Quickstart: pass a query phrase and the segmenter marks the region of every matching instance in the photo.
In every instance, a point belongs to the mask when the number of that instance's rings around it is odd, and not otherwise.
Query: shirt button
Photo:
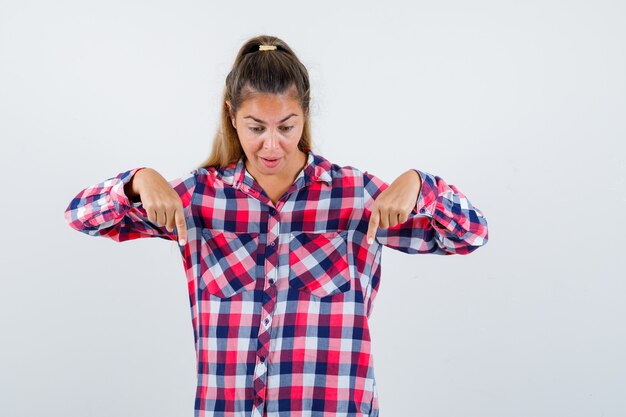
[[[269,281],[270,284],[274,284],[274,279],[272,278],[270,278]]]
[[[263,362],[264,362],[265,358],[264,356],[260,356],[260,361]]]
[[[270,244],[270,246],[275,246],[275,241],[272,241]]]
[[[271,215],[275,215],[276,214],[276,210],[274,208],[270,208],[270,213]]]
[[[419,211],[420,213],[424,213],[425,211],[424,207],[423,209],[422,207]]]
[[[269,320],[267,317],[264,321],[265,325],[266,324],[270,321]]]

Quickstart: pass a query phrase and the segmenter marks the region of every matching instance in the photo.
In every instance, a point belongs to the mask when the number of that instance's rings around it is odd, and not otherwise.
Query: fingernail
[[[369,243],[367,244],[372,244],[374,240],[372,237],[368,237],[367,242]]]
[[[185,239],[181,239],[180,238],[179,243],[182,247],[183,244],[184,246],[186,242]]]

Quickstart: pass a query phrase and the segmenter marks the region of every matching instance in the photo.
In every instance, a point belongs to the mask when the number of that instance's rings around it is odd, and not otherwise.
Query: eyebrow
[[[259,123],[263,124],[267,123],[265,121],[258,119],[250,115],[246,116],[242,118],[250,118],[254,120]],[[294,113],[293,113],[280,120],[279,123],[281,123],[293,116],[298,116]]]

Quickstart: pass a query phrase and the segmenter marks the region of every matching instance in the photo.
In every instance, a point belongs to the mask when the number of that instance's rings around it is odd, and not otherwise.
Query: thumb
[[[374,207],[371,213],[367,232],[367,238],[368,244],[372,244],[374,240],[379,223],[380,215],[378,210]]]
[[[175,217],[177,231],[179,243],[181,246],[185,244],[187,240],[187,236],[186,221],[184,214],[184,209],[181,207],[180,209],[176,210]]]

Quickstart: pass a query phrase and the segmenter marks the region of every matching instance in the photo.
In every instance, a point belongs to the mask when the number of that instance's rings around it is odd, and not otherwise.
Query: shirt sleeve
[[[488,229],[487,220],[482,211],[471,204],[468,198],[454,185],[448,185],[441,177],[415,169],[421,180],[421,187],[415,204],[406,222],[386,229],[377,228],[376,241],[385,246],[410,254],[429,253],[442,255],[461,254],[468,254],[487,243],[488,239]],[[363,203],[365,219],[368,224],[373,203],[381,192],[390,185],[366,171],[363,175],[364,199]]]
[[[171,233],[165,227],[149,221],[147,214],[140,201],[131,202],[124,192],[124,187],[138,171],[146,167],[139,167],[120,173],[116,176],[86,188],[79,192],[71,201],[65,211],[65,218],[70,227],[88,235],[106,237],[118,242],[147,237],[155,237],[177,241],[177,231],[175,227]],[[189,208],[195,187],[197,170],[193,170],[183,177],[177,178],[168,182],[179,195],[186,213]]]

